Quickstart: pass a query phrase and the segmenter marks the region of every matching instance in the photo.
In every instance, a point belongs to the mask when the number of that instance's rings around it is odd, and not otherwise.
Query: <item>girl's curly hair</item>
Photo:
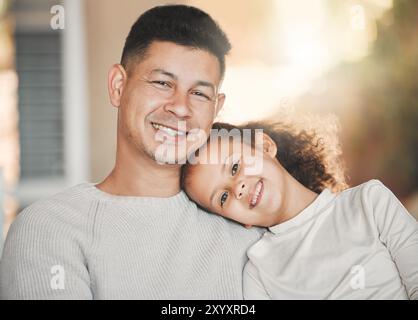
[[[255,147],[255,130],[262,129],[264,133],[270,136],[277,146],[277,153],[276,157],[282,166],[298,181],[303,185],[313,191],[319,193],[326,188],[336,192],[342,191],[348,187],[345,176],[345,167],[341,158],[341,148],[335,130],[332,132],[323,132],[321,135],[318,129],[304,129],[298,130],[296,124],[287,124],[284,122],[275,122],[271,123],[263,121],[251,122],[244,125],[235,125],[218,122],[213,124],[212,129],[220,130],[224,129],[228,130],[237,129],[243,134],[243,129],[251,129],[251,145]],[[190,168],[188,164],[183,168],[182,181],[182,185],[184,188],[185,176]]]

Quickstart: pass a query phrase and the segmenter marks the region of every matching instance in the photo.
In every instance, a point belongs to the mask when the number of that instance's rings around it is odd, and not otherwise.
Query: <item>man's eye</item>
[[[210,100],[210,98],[206,95],[203,93],[199,91],[193,91],[192,94],[196,96],[204,98],[206,100]]]
[[[223,206],[226,201],[228,197],[228,192],[223,192],[225,193],[222,193],[220,201],[220,206],[223,207]]]
[[[237,172],[239,168],[239,163],[237,163],[232,166],[232,170],[231,171],[233,177]]]
[[[171,87],[170,83],[169,83],[165,81],[151,81],[151,83],[156,85],[160,87],[170,88]]]

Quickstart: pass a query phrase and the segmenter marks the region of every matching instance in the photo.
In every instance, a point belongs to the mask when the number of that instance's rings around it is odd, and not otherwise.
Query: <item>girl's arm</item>
[[[410,299],[418,300],[418,222],[408,212],[392,192],[380,182],[377,181],[370,186],[368,193],[368,198],[372,200],[373,214],[380,236],[380,240],[385,244],[395,262]]]
[[[243,295],[245,300],[269,300],[273,299],[268,295],[258,275],[258,271],[251,261],[248,261],[244,269],[243,280]]]

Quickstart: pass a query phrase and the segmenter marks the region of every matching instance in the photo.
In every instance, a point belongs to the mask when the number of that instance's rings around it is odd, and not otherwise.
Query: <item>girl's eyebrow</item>
[[[225,174],[224,173],[226,169],[228,163],[229,165],[229,158],[231,158],[232,154],[229,154],[225,159],[223,162],[223,163],[222,167],[220,171],[221,171],[221,174]],[[216,187],[215,189],[212,193],[210,197],[210,203],[212,206],[213,199],[216,193]]]
[[[212,193],[210,199],[210,204],[213,205],[213,202],[212,204],[213,200],[213,199],[216,193],[216,188]]]

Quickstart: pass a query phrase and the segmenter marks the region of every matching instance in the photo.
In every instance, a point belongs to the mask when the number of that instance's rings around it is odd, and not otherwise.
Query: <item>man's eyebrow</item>
[[[150,73],[150,74],[157,73],[167,76],[175,80],[177,80],[177,76],[172,73],[167,71],[163,69],[153,69]]]
[[[216,86],[213,84],[207,81],[206,81],[201,80],[196,82],[195,86],[201,86],[208,87],[214,91],[215,93],[216,91]]]
[[[224,174],[224,172],[225,172],[228,161],[227,161],[230,157],[230,155],[225,158],[224,163],[221,169],[221,173]],[[216,188],[212,193],[210,197],[210,203],[212,206],[213,199],[216,193]]]
[[[153,69],[150,73],[150,74],[157,73],[167,76],[173,79],[174,80],[178,80],[178,77],[174,74],[163,69],[157,68],[158,69]],[[198,80],[197,82],[196,80],[195,86],[199,86],[208,87],[211,89],[215,92],[216,92],[216,87],[213,83],[206,81],[202,80]]]

